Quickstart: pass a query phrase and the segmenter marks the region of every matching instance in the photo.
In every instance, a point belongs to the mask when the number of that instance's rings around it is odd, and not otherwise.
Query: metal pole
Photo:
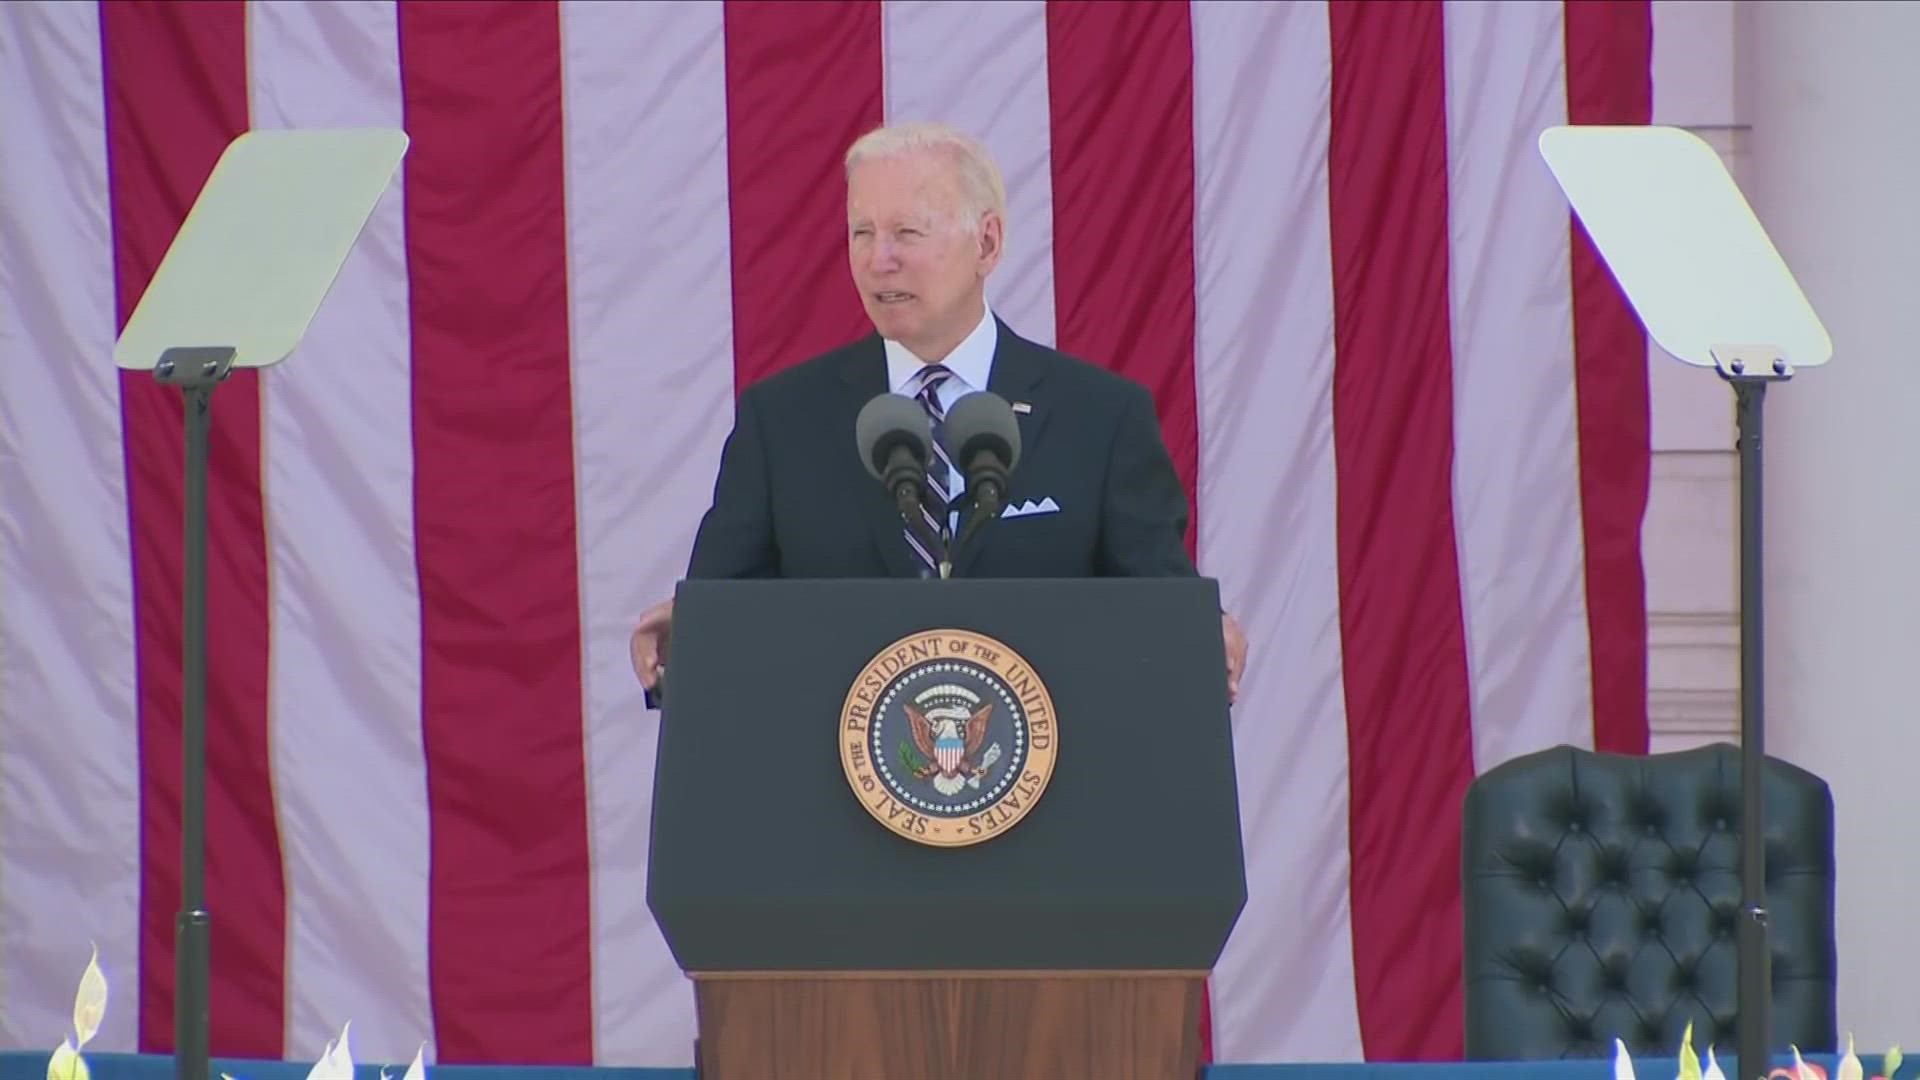
[[[180,1080],[210,1080],[209,1000],[210,982],[210,919],[205,900],[205,801],[207,642],[207,498],[211,392],[229,374],[233,348],[176,348],[164,353],[154,369],[158,382],[180,387],[184,396],[185,459],[183,521],[183,563],[181,865],[181,908],[176,917],[175,1026],[175,1076]]]
[[[176,1076],[184,1080],[209,1080],[209,1029],[210,925],[204,897],[206,651],[206,513],[210,387],[190,387],[185,390],[186,460],[184,522],[184,633],[182,645],[183,684],[181,909],[176,922]]]
[[[1740,538],[1741,666],[1742,900],[1737,942],[1737,1050],[1740,1075],[1755,1080],[1768,1074],[1770,1027],[1770,953],[1767,937],[1763,795],[1764,765],[1762,495],[1762,415],[1767,379],[1733,378],[1735,392],[1740,496],[1739,521]]]

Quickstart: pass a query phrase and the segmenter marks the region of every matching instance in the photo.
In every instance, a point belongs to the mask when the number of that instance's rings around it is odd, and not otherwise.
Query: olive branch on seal
[[[924,757],[906,740],[902,738],[897,745],[897,759],[901,768],[917,778],[922,778],[932,771],[931,763]]]

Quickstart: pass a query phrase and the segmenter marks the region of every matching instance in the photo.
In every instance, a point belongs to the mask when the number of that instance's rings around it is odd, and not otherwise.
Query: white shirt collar
[[[978,391],[987,388],[998,337],[997,323],[991,308],[983,303],[983,318],[942,362],[963,384],[962,389]],[[907,395],[909,385],[925,366],[925,362],[904,345],[891,339],[883,339],[888,369],[890,390]]]

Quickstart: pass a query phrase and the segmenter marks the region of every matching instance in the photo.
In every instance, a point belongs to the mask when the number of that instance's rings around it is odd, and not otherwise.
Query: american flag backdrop
[[[182,451],[179,393],[112,368],[112,342],[223,146],[246,128],[398,126],[411,151],[300,349],[281,368],[237,374],[213,394],[209,833],[215,1053],[312,1059],[347,1019],[363,1059],[453,1061],[685,1064],[692,1059],[693,1001],[643,899],[657,715],[645,710],[626,653],[633,619],[680,575],[741,386],[867,331],[845,264],[842,152],[884,119],[941,118],[985,137],[1009,180],[1008,250],[988,298],[1016,331],[1120,370],[1148,385],[1195,508],[1192,545],[1252,642],[1234,720],[1250,900],[1210,985],[1210,1053],[1218,1061],[1445,1059],[1461,1053],[1459,798],[1478,770],[1558,742],[1644,753],[1646,634],[1639,536],[1649,472],[1646,340],[1551,183],[1534,143],[1549,124],[1649,121],[1651,18],[1646,0],[1439,2],[469,2],[367,0],[149,3],[50,1],[0,4],[0,1047],[57,1046],[93,941],[115,992],[96,1049],[170,1049],[178,876]]]

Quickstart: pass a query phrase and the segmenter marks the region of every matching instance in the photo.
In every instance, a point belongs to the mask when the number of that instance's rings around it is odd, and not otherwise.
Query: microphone
[[[962,543],[988,520],[998,516],[1003,507],[1010,474],[1018,461],[1021,449],[1019,425],[1007,401],[995,393],[983,391],[964,394],[947,413],[943,432],[951,458],[965,478],[967,496],[976,508],[963,531]]]
[[[870,400],[861,410],[856,419],[855,434],[859,453],[865,469],[892,494],[900,511],[910,525],[920,521],[919,507],[926,478],[927,465],[932,456],[931,426],[928,417],[915,401],[893,393],[882,393]]]

